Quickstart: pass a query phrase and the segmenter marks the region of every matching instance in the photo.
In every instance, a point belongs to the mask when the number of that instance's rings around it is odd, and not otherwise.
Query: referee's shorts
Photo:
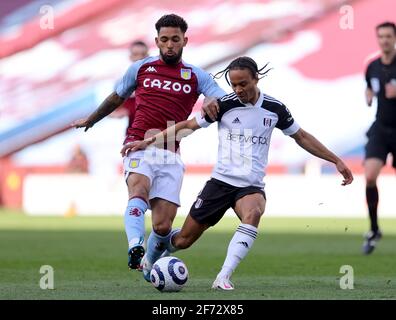
[[[375,121],[370,128],[367,133],[368,141],[365,147],[365,159],[374,158],[380,159],[386,164],[387,157],[390,152],[393,157],[393,161],[392,166],[396,169],[396,128],[387,127]]]

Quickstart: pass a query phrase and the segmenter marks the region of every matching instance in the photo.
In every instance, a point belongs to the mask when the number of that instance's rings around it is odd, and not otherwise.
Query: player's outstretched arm
[[[163,146],[167,139],[175,140],[179,141],[201,127],[198,124],[195,118],[188,120],[182,121],[172,126],[153,136],[141,141],[135,141],[125,144],[121,150],[121,155],[126,156],[129,151],[134,151],[146,149],[150,145]]]
[[[304,149],[315,156],[333,163],[335,164],[338,171],[343,175],[344,179],[341,185],[347,185],[353,182],[353,176],[351,170],[347,167],[343,161],[332,152],[328,149],[319,141],[312,135],[300,128],[295,134],[290,136],[295,139],[296,143]]]
[[[121,97],[115,92],[111,93],[102,103],[88,118],[75,121],[71,126],[77,128],[85,128],[84,133],[95,124],[105,117],[110,114],[116,109],[123,103],[125,99]]]

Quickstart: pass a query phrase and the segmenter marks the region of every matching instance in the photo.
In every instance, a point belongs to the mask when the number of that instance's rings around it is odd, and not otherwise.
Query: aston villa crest
[[[191,69],[183,69],[182,67],[181,72],[181,78],[182,78],[186,80],[190,80],[191,78]]]

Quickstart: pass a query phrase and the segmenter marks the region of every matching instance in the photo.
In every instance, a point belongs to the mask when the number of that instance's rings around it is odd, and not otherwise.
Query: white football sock
[[[237,229],[233,237],[230,242],[228,247],[227,256],[224,262],[222,269],[217,277],[230,277],[233,272],[239,264],[241,260],[245,257],[252,246],[257,236],[257,228],[251,225],[247,224],[240,224]]]

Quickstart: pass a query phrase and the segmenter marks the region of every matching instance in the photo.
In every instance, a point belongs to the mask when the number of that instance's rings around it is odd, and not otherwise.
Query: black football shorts
[[[206,224],[213,226],[220,220],[229,208],[234,208],[237,200],[247,195],[255,193],[259,193],[263,195],[264,199],[266,198],[264,190],[262,188],[253,186],[243,187],[236,187],[211,177],[211,180],[207,181],[204,187],[193,204],[189,213],[194,220],[201,224]]]
[[[374,158],[381,159],[386,165],[386,160],[389,153],[391,153],[393,157],[393,161],[392,166],[396,169],[396,128],[385,127],[376,121],[371,126],[367,133],[368,141],[365,147],[365,159]]]

